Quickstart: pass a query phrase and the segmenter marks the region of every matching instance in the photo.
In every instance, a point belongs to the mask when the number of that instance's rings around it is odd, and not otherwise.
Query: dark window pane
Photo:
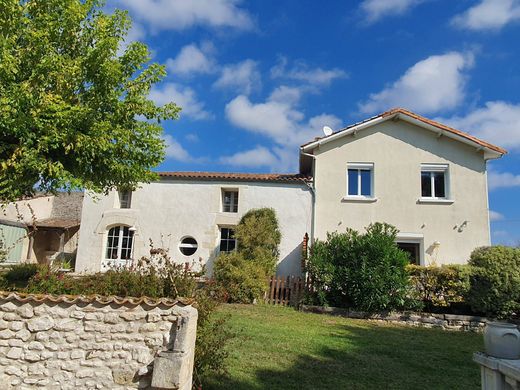
[[[227,251],[233,251],[235,248],[236,244],[236,240],[233,239],[228,241],[228,246]]]
[[[421,172],[421,179],[422,197],[432,197],[431,178],[431,173],[429,172]]]
[[[372,195],[371,194],[371,171],[369,170],[362,170],[360,171],[361,177],[361,195],[368,196]]]
[[[445,196],[445,179],[444,172],[433,172],[434,177],[435,197],[444,198]]]
[[[407,254],[411,264],[414,264],[419,265],[420,263],[420,244],[418,243],[397,243],[397,246],[403,251]]]
[[[356,169],[348,169],[348,195],[358,195],[358,170]]]
[[[181,253],[187,256],[193,255],[197,250],[198,246],[197,241],[192,237],[187,237],[182,240],[180,244],[179,249]]]

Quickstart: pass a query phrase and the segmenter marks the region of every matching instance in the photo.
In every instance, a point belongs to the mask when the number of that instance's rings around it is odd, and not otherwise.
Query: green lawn
[[[240,333],[233,342],[228,362],[229,376],[208,378],[205,382],[203,389],[478,389],[480,385],[480,375],[478,367],[472,360],[472,353],[483,349],[482,335],[476,334],[407,327],[300,312],[290,308],[262,305],[225,305],[219,310],[225,315],[230,314],[229,325]]]

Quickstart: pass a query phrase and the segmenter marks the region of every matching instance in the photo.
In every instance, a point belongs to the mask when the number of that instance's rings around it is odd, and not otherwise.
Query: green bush
[[[40,266],[35,263],[23,263],[11,266],[4,275],[4,278],[7,285],[25,286],[30,279],[38,272]]]
[[[216,281],[226,292],[227,297],[229,302],[250,303],[261,298],[268,287],[268,280],[275,272],[279,256],[279,247],[281,237],[275,212],[272,208],[252,209],[241,218],[235,232],[235,236],[237,240],[237,251],[230,253],[222,253],[216,260],[214,266],[214,276]]]
[[[326,241],[318,241],[311,247],[311,253],[308,263],[308,271],[313,283],[313,291],[308,298],[312,301],[319,304],[353,308],[371,312],[376,311],[417,307],[417,301],[411,298],[411,287],[406,267],[408,260],[407,254],[400,250],[395,243],[397,229],[389,224],[375,223],[367,227],[365,235],[349,229],[344,233],[328,233]]]
[[[473,267],[470,279],[470,288],[468,294],[467,301],[475,312],[484,314],[490,316],[495,316],[501,318],[506,318],[520,315],[520,248],[516,248],[500,246],[478,248],[473,251],[469,263]]]
[[[224,288],[228,302],[250,303],[261,298],[268,286],[268,276],[265,271],[263,264],[259,264],[254,261],[245,259],[241,252],[222,253],[216,260],[214,267],[214,277],[217,283]]]
[[[410,274],[410,279],[415,291],[416,297],[423,302],[426,311],[436,311],[441,310],[448,311],[452,311],[460,310],[460,306],[464,306],[465,297],[469,289],[469,285],[470,267],[466,265],[459,265],[425,266],[410,265],[406,268]]]

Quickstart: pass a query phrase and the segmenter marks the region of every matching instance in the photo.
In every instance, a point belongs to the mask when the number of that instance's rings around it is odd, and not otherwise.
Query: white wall
[[[439,263],[462,263],[467,261],[472,250],[477,246],[490,245],[486,177],[486,165],[482,151],[445,137],[438,138],[435,133],[419,128],[402,121],[388,121],[354,135],[348,135],[320,146],[315,152],[316,156],[315,167],[316,203],[315,237],[323,239],[330,231],[343,231],[348,227],[361,231],[372,222],[387,222],[396,226],[403,233],[422,238],[423,246],[423,263],[428,264],[435,260]],[[421,196],[420,172],[422,163],[438,163],[449,164],[449,175],[452,204],[425,204],[417,201]],[[346,194],[347,166],[349,162],[365,162],[374,163],[374,180],[375,202],[343,201]],[[437,241],[441,244],[437,250],[432,244]],[[466,226],[459,229],[464,221],[468,221]]]
[[[114,208],[117,203],[117,192],[112,192],[107,196],[100,196],[96,201],[90,193],[85,195],[82,213],[78,253],[76,263],[76,272],[96,272],[100,270],[101,261],[104,257],[107,232],[110,227],[120,224],[137,227],[134,245],[134,260],[149,254],[149,240],[153,240],[154,246],[169,249],[170,256],[177,262],[196,261],[201,258],[210,273],[219,245],[219,226],[223,227],[236,225],[244,213],[253,208],[270,207],[275,208],[282,235],[278,271],[279,275],[292,275],[300,273],[301,243],[305,233],[310,232],[311,222],[311,192],[304,184],[224,182],[206,181],[184,181],[163,179],[162,181],[144,185],[132,194],[132,209],[122,209]],[[223,188],[239,189],[239,200],[238,213],[221,213],[221,192]],[[199,247],[196,253],[189,257],[182,255],[177,247],[184,236],[192,236],[197,240]]]

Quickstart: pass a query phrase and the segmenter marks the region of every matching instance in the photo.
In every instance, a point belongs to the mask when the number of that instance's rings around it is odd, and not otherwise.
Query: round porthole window
[[[183,255],[188,256],[192,255],[197,251],[198,245],[197,241],[192,237],[186,237],[181,240],[179,247],[180,251]]]

